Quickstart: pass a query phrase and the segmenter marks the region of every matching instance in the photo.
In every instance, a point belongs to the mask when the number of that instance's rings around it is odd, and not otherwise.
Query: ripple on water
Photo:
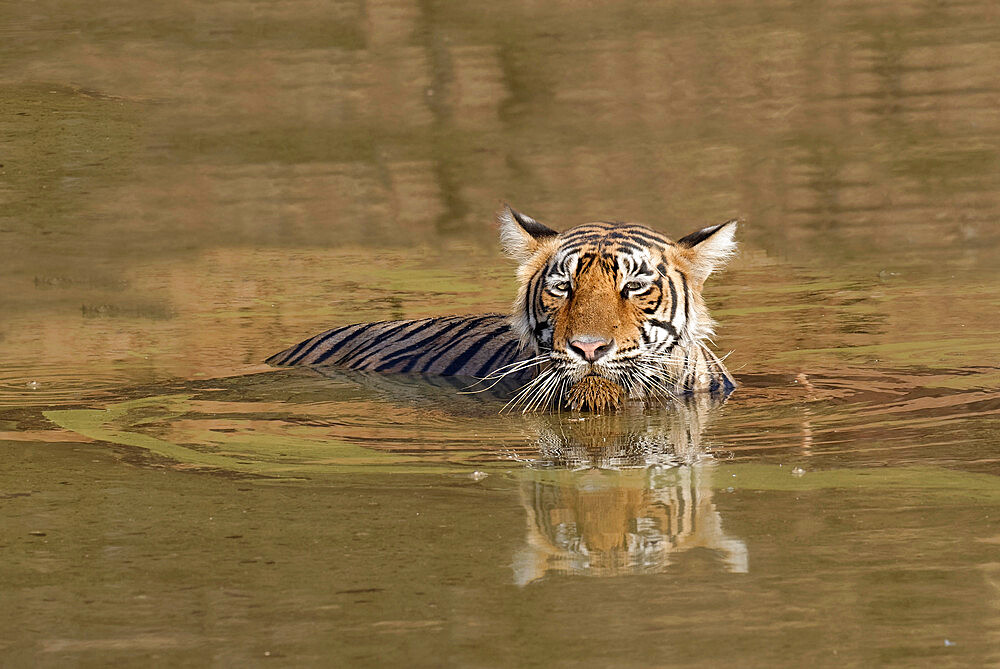
[[[87,400],[107,395],[111,389],[119,388],[128,381],[109,374],[101,376],[75,371],[41,367],[31,367],[6,364],[0,370],[0,405],[13,406],[32,406],[68,403]]]
[[[304,370],[281,371],[149,389],[101,409],[48,410],[45,415],[63,428],[93,439],[132,446],[184,465],[272,476],[296,476],[383,468],[462,471],[507,467],[513,462],[536,468],[621,468],[677,465],[706,459],[788,464],[810,471],[827,468],[896,465],[958,466],[983,471],[997,471],[989,429],[1000,413],[1000,393],[982,387],[997,370],[967,368],[946,373],[939,370],[856,370],[849,374],[771,375],[745,376],[740,390],[723,404],[703,397],[655,409],[633,406],[611,415],[565,413],[528,415],[499,413],[503,400],[479,395],[458,395],[453,384],[401,376],[323,378]]]
[[[993,455],[995,440],[987,434],[1000,412],[1000,368],[983,366],[952,369],[856,369],[838,373],[828,371],[784,377],[747,376],[740,394],[734,397],[719,436],[733,457],[751,459],[783,457],[789,454],[818,460],[827,466],[848,464],[854,466],[915,463],[970,466],[993,470],[1000,460]]]

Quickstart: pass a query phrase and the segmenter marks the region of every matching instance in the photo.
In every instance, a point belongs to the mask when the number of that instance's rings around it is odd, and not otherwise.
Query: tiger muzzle
[[[593,374],[588,374],[570,388],[566,396],[566,404],[568,408],[575,410],[598,412],[617,410],[625,398],[625,392],[622,386],[607,378]]]

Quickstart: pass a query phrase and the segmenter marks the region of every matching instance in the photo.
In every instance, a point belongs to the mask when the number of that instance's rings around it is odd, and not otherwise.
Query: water
[[[1000,663],[1000,428],[1000,224],[1000,135],[997,10],[992,3],[711,3],[707,4],[384,2],[251,3],[105,3],[95,8],[50,1],[8,6],[0,23],[0,372],[0,589],[0,655],[5,666],[187,665],[510,666],[982,666]],[[500,415],[498,400],[412,379],[270,370],[259,361],[304,336],[349,321],[505,310],[514,296],[513,269],[497,252],[492,218],[502,200],[555,227],[606,218],[643,221],[675,237],[741,215],[741,255],[705,288],[720,331],[715,343],[743,385],[723,405],[700,402],[601,417]]]

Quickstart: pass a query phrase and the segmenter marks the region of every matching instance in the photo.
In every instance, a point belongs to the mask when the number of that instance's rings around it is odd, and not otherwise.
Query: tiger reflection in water
[[[700,437],[715,403],[705,396],[694,401],[680,402],[658,416],[617,414],[589,417],[540,417],[534,422],[540,451],[524,475],[520,493],[527,515],[527,543],[516,555],[513,563],[515,582],[522,586],[550,574],[612,576],[662,572],[678,553],[699,548],[713,552],[726,571],[747,573],[749,565],[746,544],[724,533],[721,516],[713,500],[715,463],[702,446]]]
[[[662,572],[677,554],[692,549],[707,549],[727,571],[740,573],[749,570],[745,543],[726,534],[713,498],[719,483],[712,480],[716,463],[702,438],[710,420],[726,400],[719,395],[699,394],[677,399],[658,409],[629,404],[620,411],[600,415],[584,411],[497,417],[495,406],[481,394],[452,395],[462,384],[451,377],[410,378],[327,368],[325,376],[359,384],[383,398],[438,415],[458,415],[502,421],[501,434],[522,433],[522,445],[502,447],[508,458],[523,463],[521,497],[527,518],[527,541],[514,558],[515,581],[522,586],[549,574],[608,576]]]

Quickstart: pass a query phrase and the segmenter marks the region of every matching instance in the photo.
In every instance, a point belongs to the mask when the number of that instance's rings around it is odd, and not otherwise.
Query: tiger
[[[701,293],[708,276],[735,255],[738,219],[706,227],[673,241],[643,224],[593,221],[559,232],[506,205],[498,215],[501,247],[517,264],[518,291],[511,313],[437,317],[350,324],[324,331],[266,359],[273,366],[335,367],[374,372],[474,377],[486,387],[503,380],[517,382],[505,408],[527,412],[557,409],[615,411],[628,401],[656,402],[693,393],[730,394],[738,385],[721,360],[708,346],[715,328]]]

